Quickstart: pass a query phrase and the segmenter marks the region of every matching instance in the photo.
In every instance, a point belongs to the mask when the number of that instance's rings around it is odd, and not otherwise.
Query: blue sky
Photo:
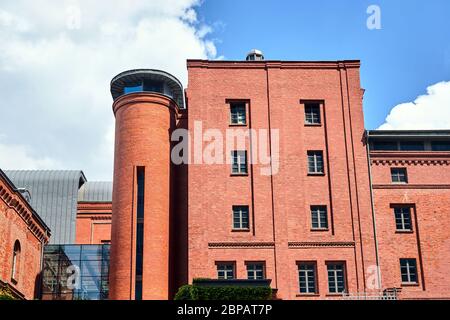
[[[262,49],[267,59],[286,60],[325,60],[358,59],[362,61],[362,85],[366,90],[364,105],[366,128],[401,129],[450,129],[450,0],[339,0],[258,0],[135,0],[130,4],[131,0],[0,0],[0,113],[7,121],[0,126],[0,169],[82,169],[90,180],[110,180],[112,176],[115,120],[111,109],[110,80],[121,71],[138,68],[149,68],[165,70],[180,79],[188,87],[186,58],[242,60],[251,48]],[[366,28],[368,6],[374,4],[381,8],[381,30],[370,30]]]
[[[198,10],[199,20],[213,26],[214,32],[209,36],[215,39],[218,55],[223,55],[227,59],[242,59],[250,48],[257,48],[263,51],[267,59],[294,60],[323,60],[358,59],[362,61],[361,73],[362,85],[366,90],[364,102],[365,126],[369,129],[375,129],[381,125],[392,108],[400,103],[412,101],[418,96],[426,93],[426,87],[439,82],[450,80],[450,0],[410,1],[399,0],[377,1],[323,0],[309,1],[287,0],[282,1],[228,0],[210,0],[204,2]],[[370,30],[366,27],[367,9],[373,3],[381,8],[381,30]]]

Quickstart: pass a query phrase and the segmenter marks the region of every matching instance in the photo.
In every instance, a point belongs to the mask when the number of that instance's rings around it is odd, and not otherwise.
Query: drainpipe
[[[377,268],[377,272],[378,284],[380,291],[382,288],[382,284],[380,267],[379,258],[378,241],[377,236],[376,219],[374,202],[372,176],[371,165],[370,148],[369,143],[370,131],[366,130],[365,134],[365,138],[367,155],[368,163],[369,181],[370,193],[372,213],[374,238],[375,244],[376,262]]]

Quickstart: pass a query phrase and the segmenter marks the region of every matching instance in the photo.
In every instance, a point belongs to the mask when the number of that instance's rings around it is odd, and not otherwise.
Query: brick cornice
[[[373,151],[370,153],[371,161],[371,165],[450,165],[450,152],[437,152],[423,151],[419,152],[399,151]]]
[[[375,159],[371,158],[371,164],[379,166],[380,165],[382,166],[387,165],[391,166],[392,165],[447,165],[445,166],[450,165],[450,158],[445,159],[441,158],[414,158],[416,159],[408,158],[410,159],[400,158],[395,159],[393,158],[385,158]]]
[[[351,248],[355,246],[355,242],[289,242],[288,245],[289,248],[321,248],[319,247],[327,248],[332,247],[336,248],[341,247],[347,247]]]
[[[211,249],[230,248],[234,249],[249,248],[274,248],[274,243],[272,242],[220,242],[216,243],[208,243],[208,247]]]
[[[372,189],[450,189],[450,184],[374,184]]]
[[[80,210],[102,210],[111,211],[112,209],[112,204],[111,202],[95,203],[90,202],[86,202],[84,203],[78,203],[77,209]]]
[[[46,231],[33,215],[33,211],[30,205],[12,190],[10,186],[4,183],[4,181],[0,179],[0,197],[1,201],[5,204],[7,208],[14,210],[25,223],[32,234],[40,241],[44,243],[47,243],[49,239],[49,235]]]
[[[136,93],[124,95],[114,101],[113,106],[114,116],[120,108],[130,105],[139,104],[145,104],[160,105],[166,107],[173,112],[177,112],[177,105],[175,101],[167,96],[160,94],[152,92],[138,92]]]
[[[265,69],[269,68],[292,69],[331,69],[354,68],[360,68],[360,61],[356,60],[334,61],[286,61],[274,60],[252,61],[228,61],[192,60],[188,60],[187,63],[188,68],[199,68],[222,69]]]

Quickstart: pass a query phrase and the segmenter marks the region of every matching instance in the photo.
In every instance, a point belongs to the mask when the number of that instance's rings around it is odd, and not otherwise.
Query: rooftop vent
[[[263,54],[260,50],[254,49],[247,54],[246,61],[260,61],[264,60],[264,58]]]

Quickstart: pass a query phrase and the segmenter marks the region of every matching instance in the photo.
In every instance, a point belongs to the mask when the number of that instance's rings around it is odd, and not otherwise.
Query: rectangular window
[[[407,183],[407,169],[405,168],[391,168],[391,174],[392,182],[395,183]]]
[[[424,151],[425,149],[424,142],[422,141],[401,141],[400,144],[400,150],[403,151]]]
[[[231,152],[232,162],[232,174],[237,174],[235,175],[243,174],[247,174],[247,152],[245,151],[233,151]]]
[[[450,141],[432,141],[431,144],[432,151],[450,151]]]
[[[396,141],[374,141],[372,145],[373,145],[373,150],[376,151],[393,151],[398,150],[398,145]]]
[[[400,263],[401,273],[402,283],[407,284],[416,284],[418,283],[417,272],[417,268],[416,259],[400,259]]]
[[[299,287],[300,293],[305,294],[313,294],[317,293],[316,278],[316,263],[310,262],[303,262],[298,264]]]
[[[322,174],[324,173],[324,169],[323,152],[321,151],[308,151],[307,156],[308,154],[308,173],[311,174]]]
[[[230,106],[230,121],[232,125],[246,125],[246,104],[244,103],[231,103]]]
[[[264,263],[247,263],[247,278],[250,280],[260,280],[265,279],[265,268]]]
[[[412,230],[411,217],[411,208],[409,207],[395,207],[394,210],[396,226],[397,231],[410,231]]]
[[[320,104],[316,103],[306,103],[305,106],[305,124],[311,125],[312,124],[319,124],[321,123],[320,110]]]
[[[217,269],[218,279],[223,280],[230,280],[235,279],[235,263],[231,262],[226,262],[228,263],[217,263]]]
[[[345,267],[344,263],[327,263],[328,278],[328,282],[329,292],[333,294],[336,293],[341,293],[345,292],[345,281],[346,283],[345,274]]]
[[[136,233],[136,261],[135,274],[136,278],[135,283],[135,300],[142,300],[142,286],[143,264],[143,256],[144,234],[144,201],[145,189],[144,191],[145,183],[145,167],[137,167],[137,199],[136,212],[137,216]]]
[[[249,207],[247,206],[233,206],[233,229],[238,230],[248,230],[249,228]]]
[[[311,206],[311,210],[312,226],[313,229],[328,229],[327,209],[326,206]]]

